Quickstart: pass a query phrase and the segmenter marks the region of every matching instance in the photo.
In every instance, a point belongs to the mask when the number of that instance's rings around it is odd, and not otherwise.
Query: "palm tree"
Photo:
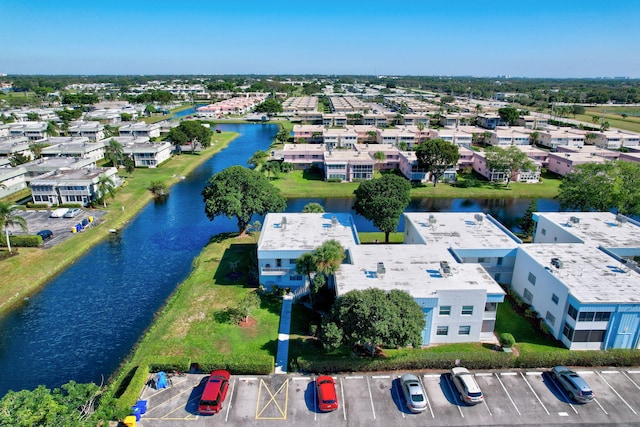
[[[113,167],[118,167],[119,162],[120,162],[124,155],[123,146],[118,142],[115,139],[111,139],[107,147],[105,147],[105,158],[111,162]]]
[[[540,135],[538,131],[535,131],[530,134],[530,141],[531,145],[536,145],[537,141],[538,142]]]
[[[113,180],[105,174],[101,174],[98,179],[97,187],[98,195],[97,199],[102,200],[104,208],[106,208],[106,196],[108,195],[113,198],[115,195],[115,184]]]
[[[23,231],[27,231],[27,224],[25,219],[17,213],[18,207],[14,206],[7,202],[0,202],[0,225],[4,228],[5,234],[6,243],[8,250],[10,254],[12,253],[9,236],[9,226],[16,226],[20,227]]]
[[[422,133],[425,128],[425,126],[424,122],[420,121],[419,120],[416,124],[417,127],[419,131],[418,140],[417,138],[416,143],[418,143],[422,142]]]
[[[303,254],[297,258],[295,266],[297,273],[306,277],[310,287],[312,283],[312,274],[316,272],[316,262],[315,257],[312,253],[308,252]],[[311,305],[313,305],[312,296],[311,290],[309,294]]]

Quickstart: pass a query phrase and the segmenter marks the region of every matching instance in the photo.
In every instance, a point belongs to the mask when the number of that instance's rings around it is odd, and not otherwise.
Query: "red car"
[[[330,376],[321,376],[316,379],[316,387],[319,410],[324,412],[336,410],[338,407],[338,401],[334,379]]]
[[[222,370],[216,370],[211,372],[202,394],[198,409],[199,413],[203,415],[216,414],[223,408],[223,402],[226,396],[229,384],[230,375],[228,371]]]

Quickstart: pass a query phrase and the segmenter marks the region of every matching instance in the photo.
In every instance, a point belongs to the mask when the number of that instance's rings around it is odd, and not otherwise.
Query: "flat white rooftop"
[[[539,264],[547,266],[548,273],[554,275],[569,289],[571,294],[582,303],[588,303],[595,304],[602,303],[606,304],[613,303],[627,304],[640,301],[640,274],[630,269],[595,247],[583,244],[523,244],[520,249],[531,255]],[[562,263],[562,268],[551,267],[551,258],[558,258]]]
[[[480,264],[458,264],[444,245],[376,245],[360,245],[351,249],[352,264],[343,264],[335,275],[337,288],[341,294],[354,290],[362,290],[370,288],[378,288],[387,291],[395,289],[406,291],[415,298],[435,298],[438,291],[479,291],[486,293],[502,295],[504,291]],[[440,261],[447,261],[451,269],[451,274],[442,275]],[[379,262],[383,263],[384,273],[379,273],[378,266]]]
[[[640,226],[637,222],[628,219],[624,222],[616,221],[616,215],[606,212],[552,212],[538,213],[535,215],[540,218],[545,218],[552,222],[557,224],[568,232],[580,239],[586,243],[590,243],[594,246],[602,246],[608,248],[640,248]],[[574,224],[571,220],[572,217],[578,218],[579,222]]]
[[[357,243],[357,233],[350,214],[340,213],[307,213],[285,214],[272,213],[265,216],[257,251],[270,250],[302,250],[311,252],[328,240],[334,239],[338,241],[346,248],[354,247]]]
[[[453,213],[423,212],[404,213],[406,221],[411,222],[427,245],[440,244],[457,249],[469,249],[488,248],[495,249],[516,248],[518,244],[517,238],[490,216],[480,212]]]

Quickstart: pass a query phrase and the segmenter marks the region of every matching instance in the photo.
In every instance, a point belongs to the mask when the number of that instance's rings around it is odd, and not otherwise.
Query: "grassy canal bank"
[[[109,229],[119,229],[126,225],[153,197],[148,188],[152,181],[163,181],[168,187],[178,182],[206,160],[226,147],[239,134],[230,132],[213,135],[213,145],[198,155],[185,154],[173,157],[158,168],[150,169],[137,169],[130,175],[125,176],[126,184],[117,190],[115,198],[106,200],[108,213],[104,216],[104,221],[97,227],[91,228],[49,249],[35,248],[18,248],[18,254],[0,262],[0,275],[3,279],[0,289],[0,314],[4,314],[11,308],[42,288],[45,284],[79,258],[89,249],[103,240],[109,235]]]

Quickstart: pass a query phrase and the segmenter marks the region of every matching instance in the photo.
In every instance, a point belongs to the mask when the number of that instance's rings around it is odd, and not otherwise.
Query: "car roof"
[[[402,382],[413,381],[418,381],[419,383],[419,379],[416,375],[408,373],[401,376],[401,380]]]

